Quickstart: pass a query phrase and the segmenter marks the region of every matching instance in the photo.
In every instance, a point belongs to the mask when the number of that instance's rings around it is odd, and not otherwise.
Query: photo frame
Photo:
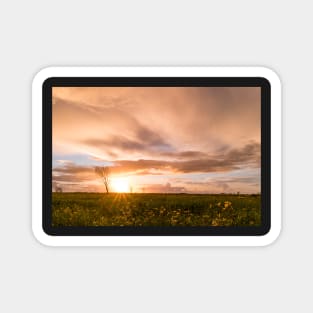
[[[215,67],[90,67],[59,68],[55,67],[42,70],[35,76],[33,84],[33,232],[39,241],[48,245],[83,245],[126,246],[130,245],[149,246],[167,246],[198,246],[267,245],[276,239],[280,231],[281,199],[281,113],[280,82],[276,74],[269,69],[257,67]],[[208,194],[205,189],[199,191],[182,187],[172,187],[168,182],[167,189],[152,189],[148,192],[138,191],[129,195],[122,178],[116,179],[116,191],[102,201],[107,205],[126,192],[132,206],[132,198],[136,198],[136,205],[158,198],[159,207],[152,208],[160,224],[153,224],[153,218],[143,220],[142,225],[135,220],[132,225],[122,223],[120,216],[109,219],[104,211],[101,216],[104,226],[97,220],[95,226],[92,219],[86,225],[81,220],[72,226],[64,222],[65,212],[62,207],[53,215],[59,218],[53,225],[52,198],[56,198],[59,203],[72,193],[53,194],[53,141],[52,136],[53,130],[53,88],[65,88],[62,92],[78,87],[83,89],[88,87],[89,97],[101,88],[101,97],[107,97],[105,88],[119,88],[130,97],[130,93],[127,88],[131,88],[132,97],[139,89],[147,97],[160,97],[150,89],[156,88],[164,94],[162,101],[167,101],[166,96],[188,96],[185,91],[191,89],[195,97],[204,90],[210,95],[218,89],[218,94],[214,99],[223,99],[220,88],[233,88],[230,90],[244,90],[259,89],[260,145],[248,143],[245,147],[259,147],[260,157],[259,163],[260,175],[260,185],[254,182],[258,177],[249,177],[261,192],[254,194],[242,194],[231,191]],[[230,148],[229,152],[223,152],[219,160],[214,154],[216,168],[206,169],[211,159],[188,160],[184,157],[195,150],[169,150],[175,144],[163,143],[157,133],[159,128],[154,128],[155,134],[146,125],[143,133],[144,138],[152,137],[158,145],[157,157],[169,157],[167,165],[162,161],[154,162],[149,174],[158,175],[185,175],[187,165],[205,164],[205,174],[217,171],[224,172],[234,168],[238,172],[246,162],[252,161],[242,157],[242,165],[235,161],[239,158],[238,149]],[[64,179],[66,187],[70,188],[68,171],[64,177],[59,174],[74,167],[67,166],[54,168],[59,180]],[[190,199],[190,195],[205,205],[207,214],[192,211],[188,206],[196,207]],[[129,151],[130,142],[119,143],[115,134],[114,140],[110,142],[110,149],[118,147],[119,151]],[[254,207],[238,209],[234,204],[242,201],[255,203],[256,207],[260,202],[260,215]],[[201,184],[194,176],[202,174],[197,166],[197,171],[190,171],[186,174],[193,177],[192,184]],[[136,165],[137,174],[139,157],[127,161],[118,159],[119,163]],[[174,210],[161,203],[160,198],[168,202],[176,201]],[[140,156],[156,156],[155,150],[147,152],[143,149]],[[167,213],[166,218],[162,219],[159,212],[161,207]],[[256,156],[249,150],[242,150],[254,160]],[[211,215],[209,207],[212,201],[216,216]],[[123,212],[123,219],[126,215],[133,220],[135,214]],[[232,97],[228,97],[223,103],[228,108]],[[67,102],[62,102],[58,107],[63,107],[74,98],[67,98]],[[69,207],[71,214],[80,214],[81,210],[73,210]],[[91,166],[89,162],[83,169],[89,171],[96,162]],[[140,214],[144,217],[151,211],[144,209]],[[116,171],[117,167],[111,157],[112,170]],[[180,209],[180,201],[185,201],[184,210]],[[237,221],[240,213],[240,222],[232,224],[227,220]],[[127,98],[118,98],[123,106]],[[99,164],[107,163],[108,159],[102,158]],[[226,155],[231,157],[231,163],[225,161]],[[182,157],[175,163],[171,157],[178,157]],[[134,146],[142,148],[137,142],[131,141]],[[75,194],[79,189],[67,189]],[[167,95],[170,91],[175,88],[175,94]],[[235,127],[240,128],[240,122],[235,122]],[[112,221],[118,221],[116,225],[110,225]],[[137,175],[137,181],[144,180]],[[106,151],[108,151],[108,141],[106,141]],[[92,151],[91,156],[99,156]],[[187,182],[180,177],[182,184]],[[110,109],[113,117],[117,115]],[[89,189],[97,186],[87,185]],[[144,88],[150,88],[148,94]],[[131,170],[123,166],[124,171]],[[146,168],[140,168],[142,174]],[[248,177],[239,177],[243,181]],[[174,135],[172,142],[176,143]],[[197,151],[198,155],[204,151]],[[256,118],[258,113],[253,113]],[[199,105],[197,109],[204,107]],[[197,114],[202,115],[200,110]]]

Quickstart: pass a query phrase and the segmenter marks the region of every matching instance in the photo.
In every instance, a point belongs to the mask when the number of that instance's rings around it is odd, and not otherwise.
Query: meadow
[[[261,223],[261,199],[260,195],[237,195],[219,194],[215,195],[205,194],[158,194],[136,193],[111,193],[107,194],[97,193],[52,193],[52,227],[69,226],[259,226]]]

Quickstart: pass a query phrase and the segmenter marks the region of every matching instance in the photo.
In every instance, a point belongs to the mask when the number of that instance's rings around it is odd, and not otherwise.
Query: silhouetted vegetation
[[[257,226],[261,224],[261,220],[260,195],[229,195],[225,194],[213,195],[178,194],[112,193],[108,194],[92,193],[52,193],[52,220],[53,226]]]

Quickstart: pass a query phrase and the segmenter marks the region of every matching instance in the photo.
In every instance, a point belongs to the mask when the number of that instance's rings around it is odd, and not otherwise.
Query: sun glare
[[[111,182],[114,193],[115,192],[122,193],[126,193],[130,192],[130,186],[129,182],[127,178],[115,178],[114,180],[113,178]]]

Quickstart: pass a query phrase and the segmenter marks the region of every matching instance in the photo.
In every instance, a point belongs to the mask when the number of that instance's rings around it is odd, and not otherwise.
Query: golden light
[[[130,187],[129,180],[126,178],[115,178],[111,180],[111,185],[114,192],[122,193],[126,193],[130,192]]]

